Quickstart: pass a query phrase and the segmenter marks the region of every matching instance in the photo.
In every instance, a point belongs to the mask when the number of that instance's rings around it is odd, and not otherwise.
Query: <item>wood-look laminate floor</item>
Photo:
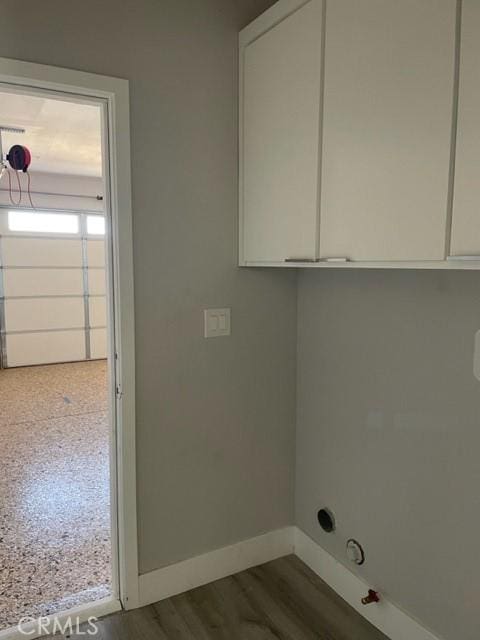
[[[302,562],[294,556],[288,556],[254,568],[141,609],[112,615],[98,622],[99,629],[96,640],[389,640],[377,630],[338,596]]]

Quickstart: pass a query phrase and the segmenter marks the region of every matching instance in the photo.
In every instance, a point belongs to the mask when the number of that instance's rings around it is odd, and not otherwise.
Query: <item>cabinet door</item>
[[[242,93],[240,145],[241,149],[240,190],[241,221],[240,262],[257,261],[283,261],[289,258],[315,258],[318,250],[318,216],[319,134],[321,86],[322,28],[323,0],[311,0],[241,49],[242,61],[241,89]]]
[[[463,0],[459,88],[459,99],[457,140],[451,246],[451,255],[480,255],[480,4],[479,0]]]
[[[456,17],[456,0],[327,0],[321,216],[320,229],[320,257],[342,257],[363,261],[441,260],[445,258],[453,99]]]

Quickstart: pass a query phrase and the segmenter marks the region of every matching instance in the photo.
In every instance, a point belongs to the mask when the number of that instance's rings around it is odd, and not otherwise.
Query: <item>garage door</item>
[[[104,219],[89,215],[46,212],[14,212],[0,211],[0,301],[1,367],[9,367],[104,358],[107,352]],[[95,217],[95,225],[89,224],[89,219]],[[47,230],[39,231],[43,222]],[[62,233],[66,227],[70,233]],[[89,233],[91,227],[96,233]]]

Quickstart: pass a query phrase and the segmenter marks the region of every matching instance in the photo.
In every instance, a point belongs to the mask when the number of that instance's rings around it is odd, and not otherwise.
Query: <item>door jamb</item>
[[[116,331],[111,331],[110,346],[111,368],[115,377],[115,397],[112,408],[115,431],[114,448],[116,454],[112,470],[116,477],[116,490],[112,498],[112,511],[117,514],[118,565],[118,595],[124,608],[131,609],[139,607],[136,489],[135,416],[134,300],[130,144],[129,121],[129,86],[127,80],[0,57],[0,83],[11,85],[16,92],[35,93],[47,92],[53,98],[94,102],[103,106],[103,129],[105,197],[111,214],[110,268],[110,281],[113,286],[113,306],[109,313]]]

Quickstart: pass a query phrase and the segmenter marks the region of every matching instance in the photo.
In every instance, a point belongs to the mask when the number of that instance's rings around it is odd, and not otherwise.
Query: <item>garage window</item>
[[[87,215],[87,235],[105,235],[105,217],[98,215]]]
[[[72,214],[50,213],[37,211],[33,212],[25,211],[9,211],[8,216],[8,227],[10,231],[22,232],[39,233],[79,234],[79,219],[78,215]]]

